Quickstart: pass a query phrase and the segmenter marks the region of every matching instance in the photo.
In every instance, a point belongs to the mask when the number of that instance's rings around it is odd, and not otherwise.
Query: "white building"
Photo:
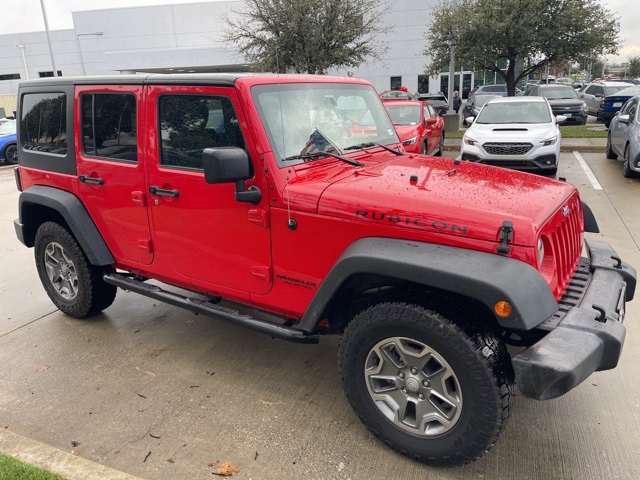
[[[56,69],[64,76],[96,75],[130,73],[223,72],[248,70],[249,66],[235,53],[233,48],[221,42],[222,16],[232,8],[238,10],[242,2],[236,1],[108,9],[76,12],[72,13],[74,29],[50,31]],[[422,75],[429,58],[421,54],[427,44],[424,36],[435,0],[396,0],[383,18],[384,23],[393,28],[389,33],[381,34],[380,40],[390,47],[381,61],[371,61],[356,68],[334,70],[331,74],[345,76],[350,75],[370,80],[379,92],[404,85],[412,92],[434,92],[447,90],[447,74],[435,78]],[[53,69],[45,32],[0,35],[0,94],[17,93],[19,80],[53,75]],[[458,74],[455,88],[467,94],[473,84],[472,72],[465,72],[462,84]]]

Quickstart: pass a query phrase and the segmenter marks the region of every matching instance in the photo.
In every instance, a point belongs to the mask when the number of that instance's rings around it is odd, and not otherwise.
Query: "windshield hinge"
[[[499,239],[501,243],[497,248],[497,253],[507,254],[510,252],[510,248],[507,244],[512,241],[513,235],[513,223],[510,221],[503,221],[499,234]]]

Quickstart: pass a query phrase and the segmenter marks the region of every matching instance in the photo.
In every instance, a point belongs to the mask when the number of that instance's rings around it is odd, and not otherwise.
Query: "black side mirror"
[[[236,201],[256,204],[260,203],[262,196],[261,192],[257,187],[252,186],[245,190],[244,181],[253,177],[253,171],[251,162],[245,150],[237,147],[219,147],[215,148],[208,148],[204,150],[202,155],[205,181],[210,184],[229,183],[236,183]]]

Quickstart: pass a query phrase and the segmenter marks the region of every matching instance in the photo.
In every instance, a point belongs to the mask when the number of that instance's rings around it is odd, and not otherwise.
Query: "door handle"
[[[166,196],[171,197],[175,197],[173,198],[179,197],[179,190],[175,189],[171,190],[163,189],[157,186],[153,186],[149,187],[149,193],[153,195]]]
[[[83,174],[79,177],[79,181],[83,183],[89,184],[102,185],[104,184],[104,179],[99,177],[92,177]]]

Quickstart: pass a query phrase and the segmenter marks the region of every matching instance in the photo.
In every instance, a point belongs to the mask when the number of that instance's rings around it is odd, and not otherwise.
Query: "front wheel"
[[[607,159],[616,159],[618,158],[617,154],[613,151],[611,141],[611,133],[609,132],[607,136],[606,149],[605,153]]]
[[[435,156],[441,156],[443,155],[444,147],[444,132],[443,132],[440,137],[439,141],[438,150],[434,155]]]
[[[515,395],[513,370],[506,349],[490,330],[470,325],[464,328],[434,311],[412,303],[394,302],[374,305],[357,315],[346,328],[339,349],[339,362],[341,378],[347,398],[360,419],[378,438],[398,451],[414,459],[434,466],[458,466],[474,461],[491,448],[506,424]]]
[[[629,145],[627,145],[624,152],[623,169],[623,176],[626,178],[638,178],[638,172],[634,171],[631,167],[630,163],[631,161],[630,156]]]
[[[115,299],[117,288],[105,282],[102,278],[103,268],[95,266],[90,263],[76,240],[67,229],[55,222],[45,222],[37,230],[34,247],[37,270],[42,283],[52,302],[64,313],[75,318],[83,318],[89,315],[97,313],[108,307]]]

